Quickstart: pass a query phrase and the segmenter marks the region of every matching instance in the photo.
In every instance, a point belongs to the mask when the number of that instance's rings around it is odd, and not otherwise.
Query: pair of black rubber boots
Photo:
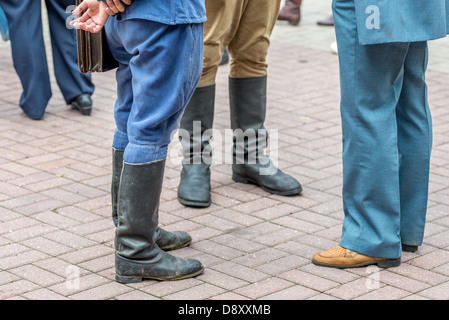
[[[267,76],[248,78],[229,78],[230,121],[234,139],[232,149],[233,158],[232,169],[232,178],[235,182],[256,184],[269,193],[286,196],[299,194],[302,190],[300,183],[294,178],[278,169],[264,152],[267,145],[268,133],[264,126],[266,112]],[[178,192],[178,201],[184,205],[194,207],[207,207],[211,205],[211,197],[210,166],[212,162],[212,149],[210,143],[212,136],[212,128],[214,115],[215,95],[215,84],[210,86],[198,87],[185,110],[180,126],[180,139],[183,150],[183,165]]]

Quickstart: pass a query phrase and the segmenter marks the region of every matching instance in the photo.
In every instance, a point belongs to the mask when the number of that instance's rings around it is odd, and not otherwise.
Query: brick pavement
[[[311,257],[317,251],[338,244],[343,219],[341,197],[341,140],[337,57],[328,50],[334,37],[332,28],[316,26],[315,21],[329,14],[329,1],[305,1],[301,26],[295,27],[279,22],[275,29],[269,56],[268,128],[278,135],[278,143],[269,151],[279,156],[279,166],[299,179],[305,189],[301,196],[283,197],[268,194],[256,187],[232,182],[229,164],[219,155],[212,169],[212,206],[206,209],[187,208],[178,203],[176,196],[180,170],[178,141],[173,142],[168,160],[160,211],[160,222],[168,230],[182,229],[190,232],[194,239],[192,246],[172,252],[178,256],[198,258],[206,267],[205,273],[195,278],[174,282],[145,281],[138,284],[122,285],[114,281],[113,241],[114,229],[110,216],[111,141],[114,128],[112,111],[115,95],[114,73],[94,74],[96,86],[94,111],[90,117],[84,117],[66,106],[53,79],[54,94],[43,120],[34,122],[23,115],[17,104],[21,86],[12,66],[8,43],[0,44],[0,249],[0,299],[62,299],[215,300],[238,299],[262,300],[317,299],[449,299],[449,132],[447,124],[449,120],[449,64],[446,59],[449,51],[449,39],[432,42],[428,78],[429,94],[434,121],[434,137],[428,218],[424,244],[416,253],[404,253],[401,267],[384,270],[369,268],[342,270],[320,268],[311,264]],[[214,126],[223,136],[229,125],[227,82],[228,66],[222,66],[217,79],[217,108]]]

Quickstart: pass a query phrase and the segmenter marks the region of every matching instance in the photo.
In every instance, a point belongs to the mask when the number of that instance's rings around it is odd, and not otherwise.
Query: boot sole
[[[256,185],[260,187],[265,191],[269,193],[284,196],[296,195],[302,192],[302,187],[297,188],[295,189],[283,191],[275,190],[269,188],[251,179],[235,174],[232,175],[232,179],[236,182],[247,184],[252,184]]]
[[[185,243],[185,244],[179,246],[171,247],[163,247],[159,246],[160,249],[164,251],[170,251],[182,248],[189,246],[192,242],[192,240],[189,240],[191,241]]]
[[[166,278],[147,276],[126,276],[115,273],[115,280],[118,282],[123,284],[136,283],[142,282],[144,279],[148,279],[160,281],[173,281],[185,279],[197,276],[201,274],[204,270],[204,268],[203,268],[193,273],[175,278]]]
[[[402,244],[402,251],[407,252],[416,252],[418,250],[418,246],[414,246]]]
[[[178,201],[182,204],[189,207],[205,208],[210,206],[211,204],[211,200],[207,202],[201,202],[192,200],[188,200],[178,197]]]
[[[401,258],[397,258],[399,259],[382,260],[376,261],[371,261],[355,265],[337,265],[321,263],[314,260],[312,260],[312,263],[318,266],[331,267],[340,269],[351,268],[356,268],[368,266],[372,265],[376,265],[380,268],[387,268],[396,267],[400,266],[401,262]]]

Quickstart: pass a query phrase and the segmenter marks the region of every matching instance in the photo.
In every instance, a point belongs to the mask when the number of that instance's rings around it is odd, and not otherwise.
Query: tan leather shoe
[[[401,258],[395,259],[387,259],[372,257],[367,256],[344,248],[340,246],[337,246],[333,248],[326,251],[319,252],[315,254],[312,261],[315,265],[339,268],[349,268],[362,267],[370,265],[377,265],[378,267],[385,268],[395,267],[399,266],[401,262]]]

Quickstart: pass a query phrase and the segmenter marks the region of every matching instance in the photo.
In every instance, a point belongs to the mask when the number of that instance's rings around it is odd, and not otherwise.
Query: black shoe
[[[72,109],[76,109],[80,111],[82,115],[89,115],[91,114],[92,106],[92,102],[91,95],[89,94],[83,94],[79,96],[76,99],[71,102]]]

